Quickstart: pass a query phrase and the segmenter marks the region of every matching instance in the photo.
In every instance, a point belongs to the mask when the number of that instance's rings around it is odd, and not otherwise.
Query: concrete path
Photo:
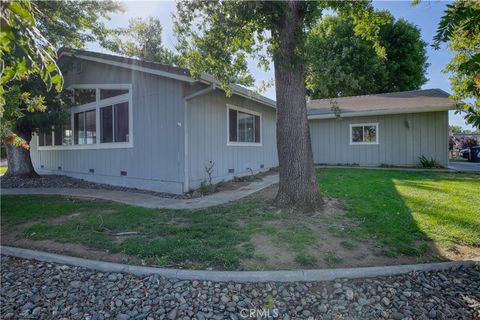
[[[60,195],[87,198],[94,198],[118,202],[130,205],[149,208],[186,209],[194,209],[205,208],[219,205],[238,200],[259,191],[272,185],[278,183],[279,179],[278,175],[264,176],[261,181],[253,182],[248,185],[237,190],[225,191],[202,197],[190,199],[180,199],[164,198],[152,195],[131,192],[95,189],[67,188],[23,188],[1,189],[1,195],[28,195],[32,194],[43,195]]]
[[[467,172],[475,172],[480,173],[480,163],[470,162],[464,161],[466,162],[452,161],[450,162],[449,163],[449,169],[451,169],[456,171]]]

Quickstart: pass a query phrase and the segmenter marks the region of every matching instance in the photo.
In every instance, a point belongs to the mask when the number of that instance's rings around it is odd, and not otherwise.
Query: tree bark
[[[310,212],[315,210],[323,203],[318,189],[313,160],[309,126],[307,115],[304,66],[302,61],[296,56],[296,52],[299,48],[298,32],[301,28],[303,18],[299,2],[292,1],[286,4],[285,16],[278,24],[275,36],[278,46],[274,52],[274,59],[277,113],[277,145],[279,164],[279,189],[275,201],[277,205]]]
[[[35,171],[31,160],[30,151],[21,147],[17,147],[11,144],[7,144],[6,147],[7,154],[8,168],[6,175],[13,176],[20,176],[35,177],[39,175]],[[22,138],[30,144],[32,137],[32,133],[29,129],[21,128],[14,131],[18,136]]]

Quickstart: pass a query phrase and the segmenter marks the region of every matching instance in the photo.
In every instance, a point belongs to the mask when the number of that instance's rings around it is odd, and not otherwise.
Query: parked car
[[[460,149],[459,156],[463,158],[469,159],[470,152],[470,148],[466,148],[461,150]]]
[[[469,160],[471,162],[480,162],[480,146],[470,147]]]

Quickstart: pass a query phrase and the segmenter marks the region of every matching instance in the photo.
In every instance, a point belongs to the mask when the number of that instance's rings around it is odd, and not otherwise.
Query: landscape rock
[[[291,283],[229,283],[206,281],[169,279],[159,276],[138,276],[127,274],[99,272],[82,268],[9,257],[1,255],[0,319],[88,319],[92,320],[115,319],[123,320],[144,319],[199,319],[244,319],[239,312],[244,309],[271,307],[278,311],[278,319],[428,319],[480,319],[480,266],[437,272],[419,272],[396,276],[349,280],[345,279],[327,282]],[[274,319],[272,315],[267,319]]]

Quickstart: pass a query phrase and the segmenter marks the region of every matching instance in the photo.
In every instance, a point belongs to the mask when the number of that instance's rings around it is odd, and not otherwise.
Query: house
[[[51,133],[37,135],[31,142],[31,156],[35,169],[42,174],[60,174],[95,182],[173,193],[182,193],[198,187],[207,177],[205,167],[213,163],[213,183],[269,169],[278,165],[277,159],[275,126],[276,122],[275,102],[238,86],[233,86],[230,98],[217,87],[215,80],[207,75],[194,80],[185,69],[111,55],[80,50],[64,49],[59,52],[59,64],[64,73],[65,87],[73,91],[73,105],[70,109],[70,120],[61,127],[53,128]]]
[[[63,125],[52,128],[52,132],[36,135],[31,144],[31,156],[34,167],[40,174],[60,174],[95,182],[172,193],[182,193],[199,187],[208,177],[206,167],[213,165],[212,182],[217,182],[270,169],[278,165],[276,142],[276,106],[274,101],[234,84],[229,97],[218,87],[215,79],[205,74],[195,80],[186,69],[107,54],[64,48],[59,54],[59,64],[64,74],[66,88],[72,91],[73,99],[69,120]],[[399,165],[416,166],[420,155],[436,159],[440,165],[448,166],[448,111],[454,104],[443,91],[435,89],[344,98],[337,98],[333,104],[339,108],[340,114],[332,112],[332,100],[316,100],[308,102],[308,114],[315,164]]]
[[[456,102],[449,99],[447,93],[439,89],[422,90],[357,96],[329,99],[313,100],[308,102],[308,113],[315,164],[356,164],[366,166],[390,165],[399,166],[418,166],[420,156],[435,159],[440,166],[448,167],[448,110],[454,109]],[[334,110],[339,110],[340,113],[332,111],[332,105]]]

